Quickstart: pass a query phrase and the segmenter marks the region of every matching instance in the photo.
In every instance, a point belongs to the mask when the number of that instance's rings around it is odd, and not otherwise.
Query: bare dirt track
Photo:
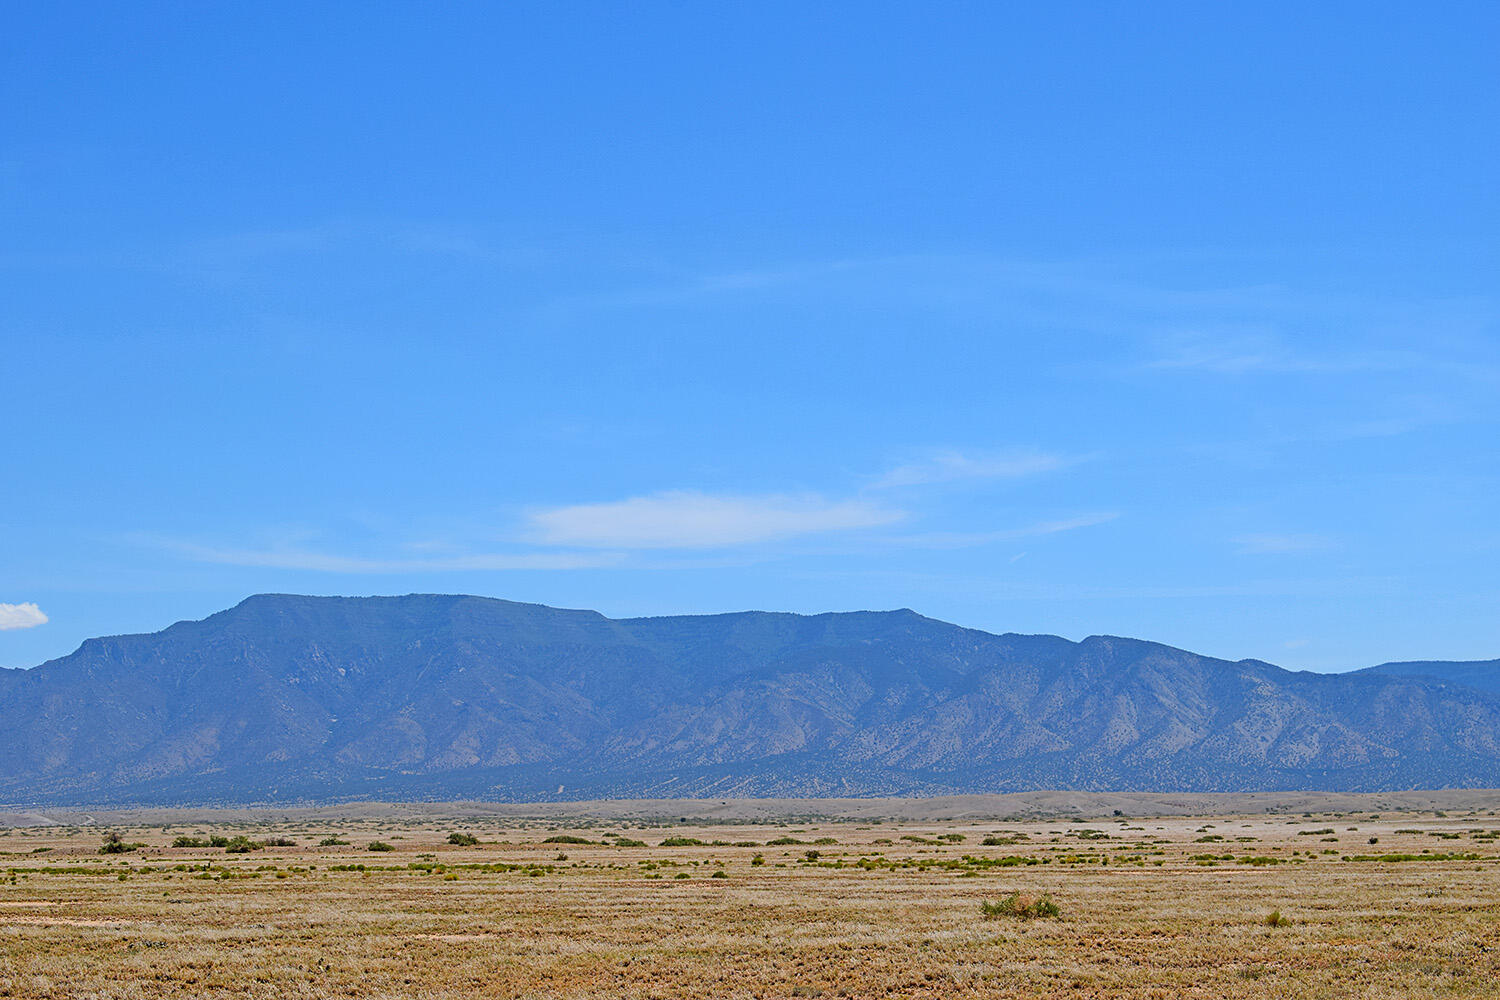
[[[970,797],[902,803],[891,800],[766,804],[677,802],[495,807],[466,804],[58,815],[0,831],[0,996],[33,998],[256,997],[586,998],[997,997],[1494,997],[1500,971],[1500,799],[1495,793],[1428,792],[1375,797],[1236,798],[1187,815],[1202,797]],[[1055,901],[1058,915],[1032,918],[981,912],[1012,894]],[[242,836],[244,853],[173,842]],[[133,851],[99,854],[108,822]],[[704,819],[701,807],[731,811]]]

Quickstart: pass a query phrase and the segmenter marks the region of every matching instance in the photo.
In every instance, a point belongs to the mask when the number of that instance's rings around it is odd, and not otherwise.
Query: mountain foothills
[[[1393,664],[1345,675],[1296,674],[1260,661],[1227,662],[1144,641],[1098,636],[1075,642],[1047,635],[990,634],[899,611],[815,615],[759,613],[611,620],[597,613],[462,596],[339,598],[261,595],[200,621],[180,622],[158,633],[88,640],[74,653],[29,670],[0,671],[0,801],[25,804],[150,804],[347,799],[570,799],[636,797],[917,795],[1052,788],[1185,791],[1332,790],[1500,786],[1500,664]]]

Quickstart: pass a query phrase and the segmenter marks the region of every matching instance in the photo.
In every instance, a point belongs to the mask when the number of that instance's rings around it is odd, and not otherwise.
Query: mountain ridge
[[[202,619],[175,623],[158,632],[86,640],[75,652],[27,670],[0,673],[0,709],[16,723],[0,739],[0,801],[164,804],[389,797],[528,799],[677,795],[920,795],[1055,788],[1170,791],[1339,790],[1500,786],[1500,694],[1421,675],[1360,671],[1336,676],[1292,671],[1259,660],[1223,661],[1146,640],[1100,635],[1079,640],[962,628],[904,609],[803,615],[779,611],[610,619],[595,611],[457,595],[348,598],[261,594]]]

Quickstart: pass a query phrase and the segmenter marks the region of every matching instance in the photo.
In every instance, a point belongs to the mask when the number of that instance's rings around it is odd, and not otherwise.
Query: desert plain
[[[0,813],[0,998],[626,998],[630,1000],[931,997],[976,998],[1496,997],[1500,988],[1500,792],[1445,792],[1368,795],[1113,796],[1054,793],[905,800],[658,801],[535,805],[358,803],[332,807]]]

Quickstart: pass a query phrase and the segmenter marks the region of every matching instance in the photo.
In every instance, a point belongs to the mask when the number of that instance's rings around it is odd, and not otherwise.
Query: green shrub
[[[727,873],[722,870],[717,870],[709,877],[716,879],[727,879],[728,877]]]
[[[367,851],[378,852],[387,852],[394,851],[395,847],[388,843],[379,840],[370,842],[367,846]]]
[[[546,838],[541,842],[545,844],[591,844],[594,842],[585,838],[573,835],[556,835]]]
[[[705,846],[701,839],[689,837],[681,837],[676,836],[667,838],[661,842],[660,846],[668,847]]]
[[[767,841],[767,846],[780,846],[799,845],[805,842],[789,836],[783,836]]]
[[[175,848],[200,848],[210,846],[207,841],[199,838],[188,836],[177,836],[171,845]]]
[[[983,901],[981,907],[983,916],[988,919],[996,919],[1002,917],[1025,919],[1055,917],[1060,914],[1060,908],[1047,893],[1037,896],[1019,893],[1013,893],[996,902]]]
[[[623,837],[616,838],[615,846],[620,847],[644,847],[648,846],[644,841]]]
[[[325,847],[336,846],[349,846],[349,841],[343,840],[335,835],[324,838],[320,841],[319,846]]]
[[[476,846],[479,842],[477,837],[470,834],[458,832],[448,834],[447,842],[451,845],[458,846]]]
[[[757,855],[753,856],[750,862],[751,866],[763,866],[766,862],[764,856],[758,853]]]
[[[1273,910],[1263,918],[1263,923],[1269,927],[1283,927],[1290,926],[1292,922],[1290,919],[1282,915],[1279,910]]]
[[[209,847],[222,848],[227,846],[229,842],[229,838],[222,835],[211,835],[209,839]]]
[[[119,832],[111,831],[105,834],[99,853],[104,854],[118,854],[132,852],[144,845],[125,842]]]
[[[225,848],[226,853],[247,853],[264,848],[264,844],[254,841],[243,835],[239,835],[227,841]]]

